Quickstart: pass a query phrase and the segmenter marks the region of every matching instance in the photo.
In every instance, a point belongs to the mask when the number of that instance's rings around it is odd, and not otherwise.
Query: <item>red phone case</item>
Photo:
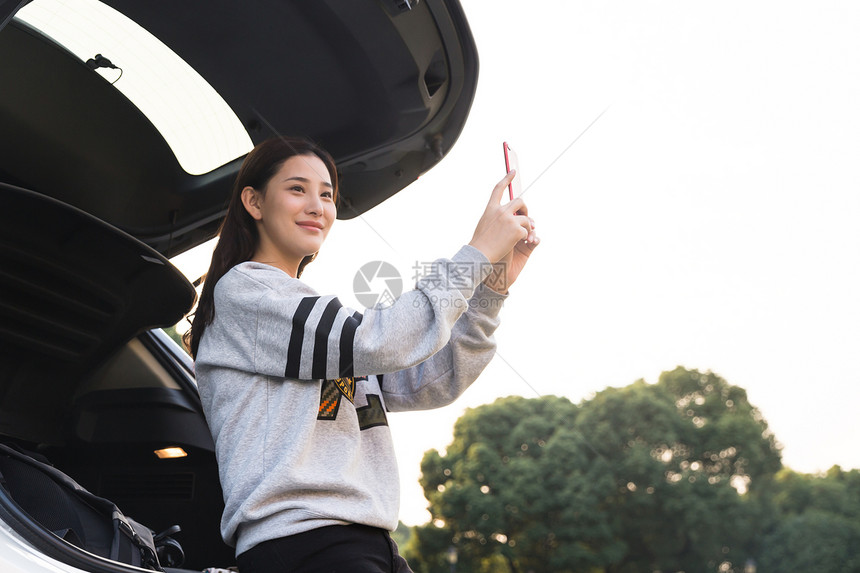
[[[506,166],[506,173],[510,173],[510,171],[516,169],[517,173],[515,179],[519,177],[518,161],[515,153],[507,142],[503,142],[503,146]],[[513,180],[509,185],[509,198],[513,201],[514,195]]]

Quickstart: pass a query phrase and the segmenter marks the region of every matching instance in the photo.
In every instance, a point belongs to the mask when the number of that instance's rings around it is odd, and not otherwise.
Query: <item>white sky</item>
[[[411,525],[427,521],[426,502],[417,481],[423,452],[449,444],[452,425],[465,409],[508,395],[563,395],[577,402],[609,386],[624,386],[640,378],[655,382],[660,372],[682,366],[712,371],[746,390],[784,447],[783,462],[797,471],[812,472],[838,465],[860,469],[860,427],[855,418],[860,396],[857,359],[860,342],[860,224],[860,33],[860,4],[849,2],[622,2],[463,0],[481,58],[478,90],[467,126],[451,153],[421,180],[359,219],[338,222],[316,262],[302,276],[320,292],[336,292],[346,305],[362,308],[351,292],[354,274],[368,260],[389,261],[411,282],[413,264],[452,254],[469,240],[492,187],[504,174],[502,141],[509,141],[518,153],[525,186],[540,178],[524,195],[543,241],[503,310],[497,359],[457,403],[438,411],[390,415],[402,476],[402,520]],[[559,159],[559,155],[608,106],[608,111]]]

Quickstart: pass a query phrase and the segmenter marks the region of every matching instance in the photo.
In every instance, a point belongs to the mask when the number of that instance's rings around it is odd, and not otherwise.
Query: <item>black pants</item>
[[[412,573],[405,561],[398,553],[396,545],[386,530],[360,525],[334,525],[282,538],[263,542],[236,557],[240,573]]]

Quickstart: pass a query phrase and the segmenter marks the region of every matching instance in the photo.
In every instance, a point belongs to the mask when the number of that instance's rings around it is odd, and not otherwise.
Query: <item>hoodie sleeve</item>
[[[382,376],[380,380],[386,406],[389,411],[402,411],[432,409],[450,404],[464,392],[478,377],[495,354],[496,346],[493,334],[499,324],[498,314],[506,297],[481,284],[469,302],[469,308],[454,325],[449,342],[438,352],[417,366]]]

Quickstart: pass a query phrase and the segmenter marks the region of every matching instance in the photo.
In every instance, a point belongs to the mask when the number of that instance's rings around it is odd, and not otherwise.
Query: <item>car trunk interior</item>
[[[0,198],[6,208],[0,211],[0,431],[7,440],[43,455],[88,490],[113,501],[125,513],[157,532],[178,524],[183,530],[174,536],[186,552],[186,567],[193,569],[232,564],[232,550],[222,543],[218,529],[222,504],[212,443],[188,367],[157,347],[170,343],[166,336],[150,333],[148,329],[175,324],[190,308],[195,296],[192,285],[160,254],[130,236],[74,208],[35,193],[0,184]],[[186,457],[161,459],[153,452],[168,447],[181,447]]]

